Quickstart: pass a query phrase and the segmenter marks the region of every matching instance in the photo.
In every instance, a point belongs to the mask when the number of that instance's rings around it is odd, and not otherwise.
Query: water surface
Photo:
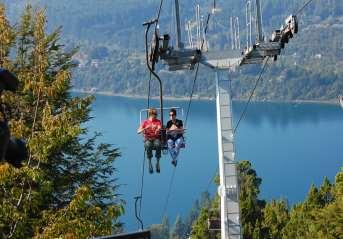
[[[236,144],[236,160],[247,160],[251,161],[258,174],[263,180],[261,188],[261,198],[269,200],[274,199],[285,198],[292,204],[304,200],[311,184],[320,185],[324,176],[328,176],[331,181],[343,164],[342,150],[343,120],[343,109],[335,105],[278,103],[252,103],[245,118],[241,123],[235,136]],[[187,127],[187,147],[181,153],[166,211],[171,223],[175,220],[176,215],[186,216],[193,204],[203,191],[208,190],[213,194],[216,190],[213,185],[208,187],[211,178],[218,167],[216,113],[214,101],[194,101],[192,105]],[[126,230],[134,230],[138,228],[134,215],[134,198],[139,192],[141,183],[143,152],[142,138],[135,133],[139,123],[139,111],[146,107],[146,100],[132,99],[119,97],[97,96],[92,113],[93,118],[87,125],[94,131],[99,131],[103,133],[102,141],[108,142],[119,148],[122,155],[116,163],[118,181],[121,185],[120,192],[127,203],[126,208],[126,213],[121,219],[126,225]],[[162,159],[161,166],[161,174],[145,175],[144,182],[142,215],[145,225],[160,223],[163,214],[171,177],[174,169],[169,156],[165,155]],[[233,118],[237,120],[244,106],[245,102],[233,102]],[[187,101],[167,101],[166,106],[182,106],[186,111]],[[153,106],[158,106],[158,101],[152,101]]]

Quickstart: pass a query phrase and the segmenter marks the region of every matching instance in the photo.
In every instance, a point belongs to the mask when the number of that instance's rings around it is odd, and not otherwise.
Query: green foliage
[[[37,0],[37,2],[46,5],[51,25],[63,24],[63,32],[65,36],[65,43],[69,48],[80,44],[81,50],[74,58],[81,66],[74,71],[74,78],[73,85],[76,90],[94,90],[102,92],[131,95],[145,95],[147,91],[148,72],[145,65],[144,44],[144,29],[140,24],[155,15],[158,5],[157,1],[121,0],[112,1],[104,0],[99,4],[91,0],[84,0],[80,6],[79,2],[64,0],[55,1],[43,0]],[[323,0],[312,2],[305,10],[300,19],[300,32],[283,51],[277,63],[267,69],[262,81],[256,91],[255,98],[261,100],[332,100],[342,93],[343,85],[343,69],[341,40],[343,36],[341,29],[343,9],[342,0]],[[227,17],[231,15],[238,16],[241,23],[245,23],[245,1],[222,1],[216,4],[223,10],[211,19],[207,38],[210,43],[210,50],[216,54],[224,49],[230,49],[229,28]],[[288,15],[300,8],[303,2],[296,0],[263,0],[262,4],[264,31],[268,35],[280,26]],[[163,80],[165,95],[177,97],[189,96],[192,86],[193,72],[188,71],[171,73],[159,68],[158,70]],[[238,73],[232,73],[233,98],[247,99],[254,83],[259,69],[255,66],[242,68]],[[198,96],[207,97],[213,97],[215,93],[215,84],[212,73],[204,67],[200,67],[199,78],[195,89]],[[212,6],[210,2],[201,0],[180,1],[182,22],[189,20],[194,20],[194,5],[198,2],[201,6],[201,15],[206,16]],[[175,33],[171,32],[173,1],[165,1],[163,6],[160,25],[161,33],[172,33],[172,41],[175,41]],[[15,16],[23,6],[25,1],[5,0]],[[241,27],[241,34],[242,46],[245,41],[245,28]],[[152,95],[158,95],[157,86],[153,80]],[[94,63],[94,59],[101,60]]]
[[[65,52],[59,42],[60,28],[49,34],[45,32],[47,19],[44,10],[34,9],[29,6],[24,10],[20,22],[13,27],[7,21],[4,7],[0,5],[0,26],[1,30],[0,39],[0,65],[12,71],[17,75],[20,82],[20,87],[16,93],[5,92],[1,100],[8,106],[5,112],[8,117],[12,135],[27,140],[29,156],[19,170],[5,163],[0,163],[0,232],[1,238],[88,238],[92,236],[107,234],[120,230],[119,217],[123,212],[123,203],[116,194],[117,187],[114,175],[115,171],[113,164],[120,152],[107,144],[96,145],[95,141],[98,135],[86,140],[82,139],[87,131],[80,125],[89,119],[90,106],[92,98],[71,98],[68,93],[71,83],[72,57],[75,51]]]
[[[68,205],[68,206],[56,212],[55,214],[47,213],[43,215],[44,220],[48,221],[49,223],[40,234],[34,238],[54,238],[58,235],[63,235],[69,238],[88,238],[94,236],[112,234],[113,219],[119,217],[123,212],[123,207],[116,205],[110,206],[106,208],[102,208],[91,199],[95,197],[89,188],[89,187],[79,187],[76,194]]]
[[[260,192],[259,187],[261,185],[262,179],[257,176],[256,171],[252,169],[251,163],[247,161],[241,161],[238,165],[239,178],[240,190],[240,209],[242,217],[243,233],[244,238],[253,238],[253,234],[261,234],[255,231],[255,227],[259,227],[262,219],[262,210],[265,205],[265,201],[259,200],[258,196]]]
[[[171,239],[181,239],[186,237],[185,229],[186,229],[181,217],[178,215],[175,222],[172,233],[171,234]]]
[[[322,184],[319,189],[312,185],[304,202],[294,205],[290,210],[285,200],[274,200],[267,202],[259,199],[259,187],[262,181],[257,176],[249,161],[240,161],[238,166],[240,185],[240,198],[241,220],[243,228],[243,238],[262,239],[287,239],[291,238],[304,239],[312,238],[316,239],[325,238],[329,239],[337,238],[341,239],[343,234],[343,172],[339,172],[336,176],[335,184],[331,184],[329,180],[325,177]],[[202,207],[199,215],[193,224],[191,238],[220,238],[220,233],[211,233],[207,228],[207,220],[212,217],[216,218],[220,217],[219,207],[220,199],[217,194],[213,199],[210,207]]]
[[[162,239],[169,238],[170,234],[170,232],[169,221],[167,217],[164,217],[161,224],[154,224],[150,226],[150,230],[152,235],[152,239]]]
[[[264,236],[263,238],[277,239],[281,239],[282,237],[282,230],[285,226],[289,219],[289,214],[287,205],[285,201],[276,201],[274,200],[269,203],[268,202],[262,211],[263,213],[263,219],[261,225],[261,229],[262,233]]]

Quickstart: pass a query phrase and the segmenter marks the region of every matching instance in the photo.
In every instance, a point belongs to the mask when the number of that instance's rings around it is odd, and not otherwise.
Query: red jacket
[[[151,119],[153,120],[147,119],[142,123],[142,128],[145,129],[143,133],[145,138],[145,139],[149,140],[158,139],[160,138],[160,130],[162,126],[161,121],[157,119]]]

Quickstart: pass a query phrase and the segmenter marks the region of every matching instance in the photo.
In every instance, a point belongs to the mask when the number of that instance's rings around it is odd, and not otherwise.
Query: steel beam
[[[177,39],[176,44],[176,48],[179,49],[183,48],[183,43],[181,41],[182,37],[181,39],[181,25],[180,21],[179,6],[179,0],[175,0],[175,9],[176,25],[176,33]]]
[[[240,216],[239,205],[239,193],[238,176],[235,158],[234,138],[233,131],[232,112],[230,88],[230,83],[229,79],[220,79],[218,71],[215,71],[216,85],[216,98],[217,120],[218,148],[219,162],[220,184],[218,191],[221,201],[221,239],[242,239],[241,232]]]

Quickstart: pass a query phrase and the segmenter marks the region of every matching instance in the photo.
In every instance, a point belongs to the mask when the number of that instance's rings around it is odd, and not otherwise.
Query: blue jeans
[[[176,159],[180,151],[180,149],[183,144],[183,137],[181,137],[175,140],[175,141],[171,139],[168,139],[167,141],[168,149],[173,160],[177,160]]]

